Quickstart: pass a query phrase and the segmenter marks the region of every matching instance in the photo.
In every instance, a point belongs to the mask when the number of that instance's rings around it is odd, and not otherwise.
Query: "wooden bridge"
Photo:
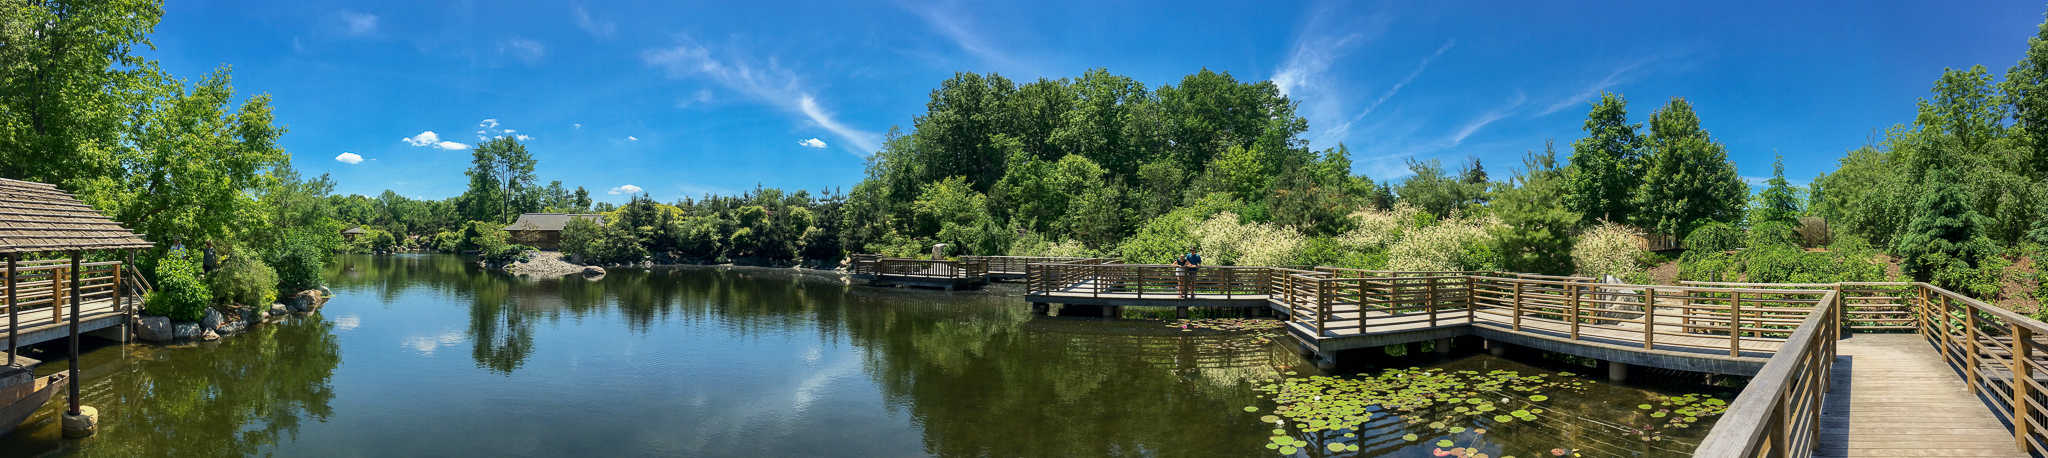
[[[1637,285],[1600,283],[1588,278],[1485,272],[1389,272],[1334,268],[1208,267],[1190,270],[1172,266],[1111,264],[1091,261],[1030,264],[1026,299],[1036,304],[1185,307],[1268,307],[1286,315],[1288,332],[1305,352],[1327,362],[1345,350],[1467,336],[1629,365],[1750,376],[1750,382],[1694,453],[1701,457],[1805,456],[2041,456],[2044,434],[2048,357],[2036,353],[2048,325],[1926,283],[1734,284]]]
[[[31,345],[68,338],[71,301],[69,294],[73,277],[67,260],[22,261],[11,274],[0,266],[0,299],[0,319],[11,321],[13,325],[0,328],[0,339],[10,339],[19,345]],[[143,279],[124,263],[118,262],[81,263],[79,273],[78,332],[91,332],[117,327],[126,323],[130,315],[140,310],[144,298],[135,291],[147,290]]]
[[[894,258],[868,254],[852,255],[849,271],[853,277],[877,286],[908,286],[938,288],[949,290],[977,288],[992,281],[1024,279],[1029,265],[1045,263],[1110,262],[1100,258],[1004,256],[963,256],[956,259],[929,260],[905,258]]]

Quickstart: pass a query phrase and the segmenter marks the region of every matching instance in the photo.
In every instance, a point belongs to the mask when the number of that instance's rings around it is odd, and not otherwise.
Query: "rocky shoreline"
[[[175,321],[163,316],[139,316],[133,324],[134,337],[145,342],[166,343],[189,341],[212,341],[248,330],[257,325],[278,321],[292,314],[310,314],[320,309],[333,296],[331,290],[323,288],[301,291],[265,307],[240,306],[209,307],[199,322]]]

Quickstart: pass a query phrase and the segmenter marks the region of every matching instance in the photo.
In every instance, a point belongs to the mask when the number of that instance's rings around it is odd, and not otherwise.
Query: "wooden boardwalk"
[[[1970,392],[1962,378],[1922,336],[1915,334],[1859,334],[1840,340],[1829,391],[1823,403],[1816,456],[1825,457],[1892,456],[1928,457],[1932,456],[2009,457],[2026,456],[2016,448],[2013,433],[1990,411],[1985,402]]]
[[[47,307],[20,311],[19,344],[25,346],[67,338],[70,311],[68,305],[63,309],[64,317],[60,319]],[[130,307],[116,308],[112,299],[105,299],[80,303],[80,333],[91,332],[120,325],[126,322],[127,310],[138,310],[142,305],[141,299],[132,297],[124,300]],[[0,312],[0,352],[4,352],[4,346],[9,333],[6,329],[6,315]]]

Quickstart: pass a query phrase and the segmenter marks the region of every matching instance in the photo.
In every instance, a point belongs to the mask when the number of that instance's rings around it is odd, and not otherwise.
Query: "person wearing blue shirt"
[[[1201,258],[1194,248],[1190,248],[1187,254],[1177,257],[1174,264],[1179,267],[1179,292],[1182,298],[1192,297],[1189,291],[1189,283],[1193,280],[1197,273],[1201,263]]]

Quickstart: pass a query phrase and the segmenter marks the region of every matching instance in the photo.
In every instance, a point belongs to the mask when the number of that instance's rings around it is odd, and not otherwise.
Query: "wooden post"
[[[1740,356],[1740,343],[1741,292],[1733,292],[1731,298],[1731,304],[1729,316],[1730,350],[1730,356]]]
[[[1645,298],[1643,308],[1643,321],[1644,331],[1643,348],[1651,350],[1654,346],[1655,333],[1654,328],[1654,308],[1656,299],[1656,295],[1654,287],[1644,288]]]
[[[1765,433],[1769,442],[1768,451],[1764,456],[1775,457],[1790,457],[1789,436],[1785,419],[1789,407],[1786,398],[1789,387],[1778,388],[1781,394],[1767,413]]]
[[[1476,321],[1476,312],[1474,302],[1474,288],[1475,282],[1470,274],[1464,274],[1465,286],[1465,304],[1468,326]]]
[[[17,297],[19,253],[12,253],[8,255],[6,273],[6,287],[7,291],[6,304],[8,311],[8,328],[9,332],[8,345],[8,365],[14,365],[18,346],[18,314],[19,310]]]
[[[1571,295],[1569,304],[1570,326],[1570,339],[1574,340],[1578,340],[1580,335],[1580,285],[1575,282],[1569,284],[1567,289]]]
[[[111,295],[113,301],[111,305],[112,309],[117,312],[123,311],[123,299],[122,276],[123,264],[113,264],[113,288]]]
[[[2013,388],[2012,406],[2014,410],[2011,416],[2017,448],[2023,456],[2032,453],[2029,438],[2032,433],[2031,402],[2031,373],[2030,360],[2032,351],[2032,329],[2022,326],[2013,326],[2014,342],[2011,369],[2013,376],[2011,384]]]
[[[1330,309],[1327,298],[1328,282],[1318,281],[1316,284],[1317,291],[1316,306],[1316,327],[1315,329],[1317,337],[1323,337]],[[1363,307],[1361,307],[1360,321],[1362,326],[1365,318],[1363,314]]]
[[[69,394],[69,414],[75,416],[81,414],[80,384],[82,385],[79,375],[79,325],[78,320],[80,296],[79,282],[81,257],[82,253],[74,250],[70,254],[70,301],[71,313],[69,325],[69,349],[70,353],[68,382]]]
[[[62,265],[52,267],[50,300],[52,316],[52,323],[61,323],[63,318],[64,295],[63,292],[65,290],[63,280],[67,275]]]
[[[1522,318],[1522,297],[1523,283],[1519,278],[1513,282],[1512,303],[1512,329],[1516,331],[1520,331]]]
[[[1437,291],[1435,279],[1426,280],[1425,288],[1426,296],[1424,303],[1425,312],[1428,316],[1429,327],[1433,328],[1437,326],[1436,301]]]
[[[1977,335],[1977,312],[1966,303],[1961,309],[1965,314],[1965,343],[1962,348],[1967,352],[1964,358],[1965,363],[1964,370],[1971,393],[1976,394],[1981,391],[1978,384],[1980,367],[1979,355],[1980,351]],[[2015,379],[2014,383],[2022,383]]]

